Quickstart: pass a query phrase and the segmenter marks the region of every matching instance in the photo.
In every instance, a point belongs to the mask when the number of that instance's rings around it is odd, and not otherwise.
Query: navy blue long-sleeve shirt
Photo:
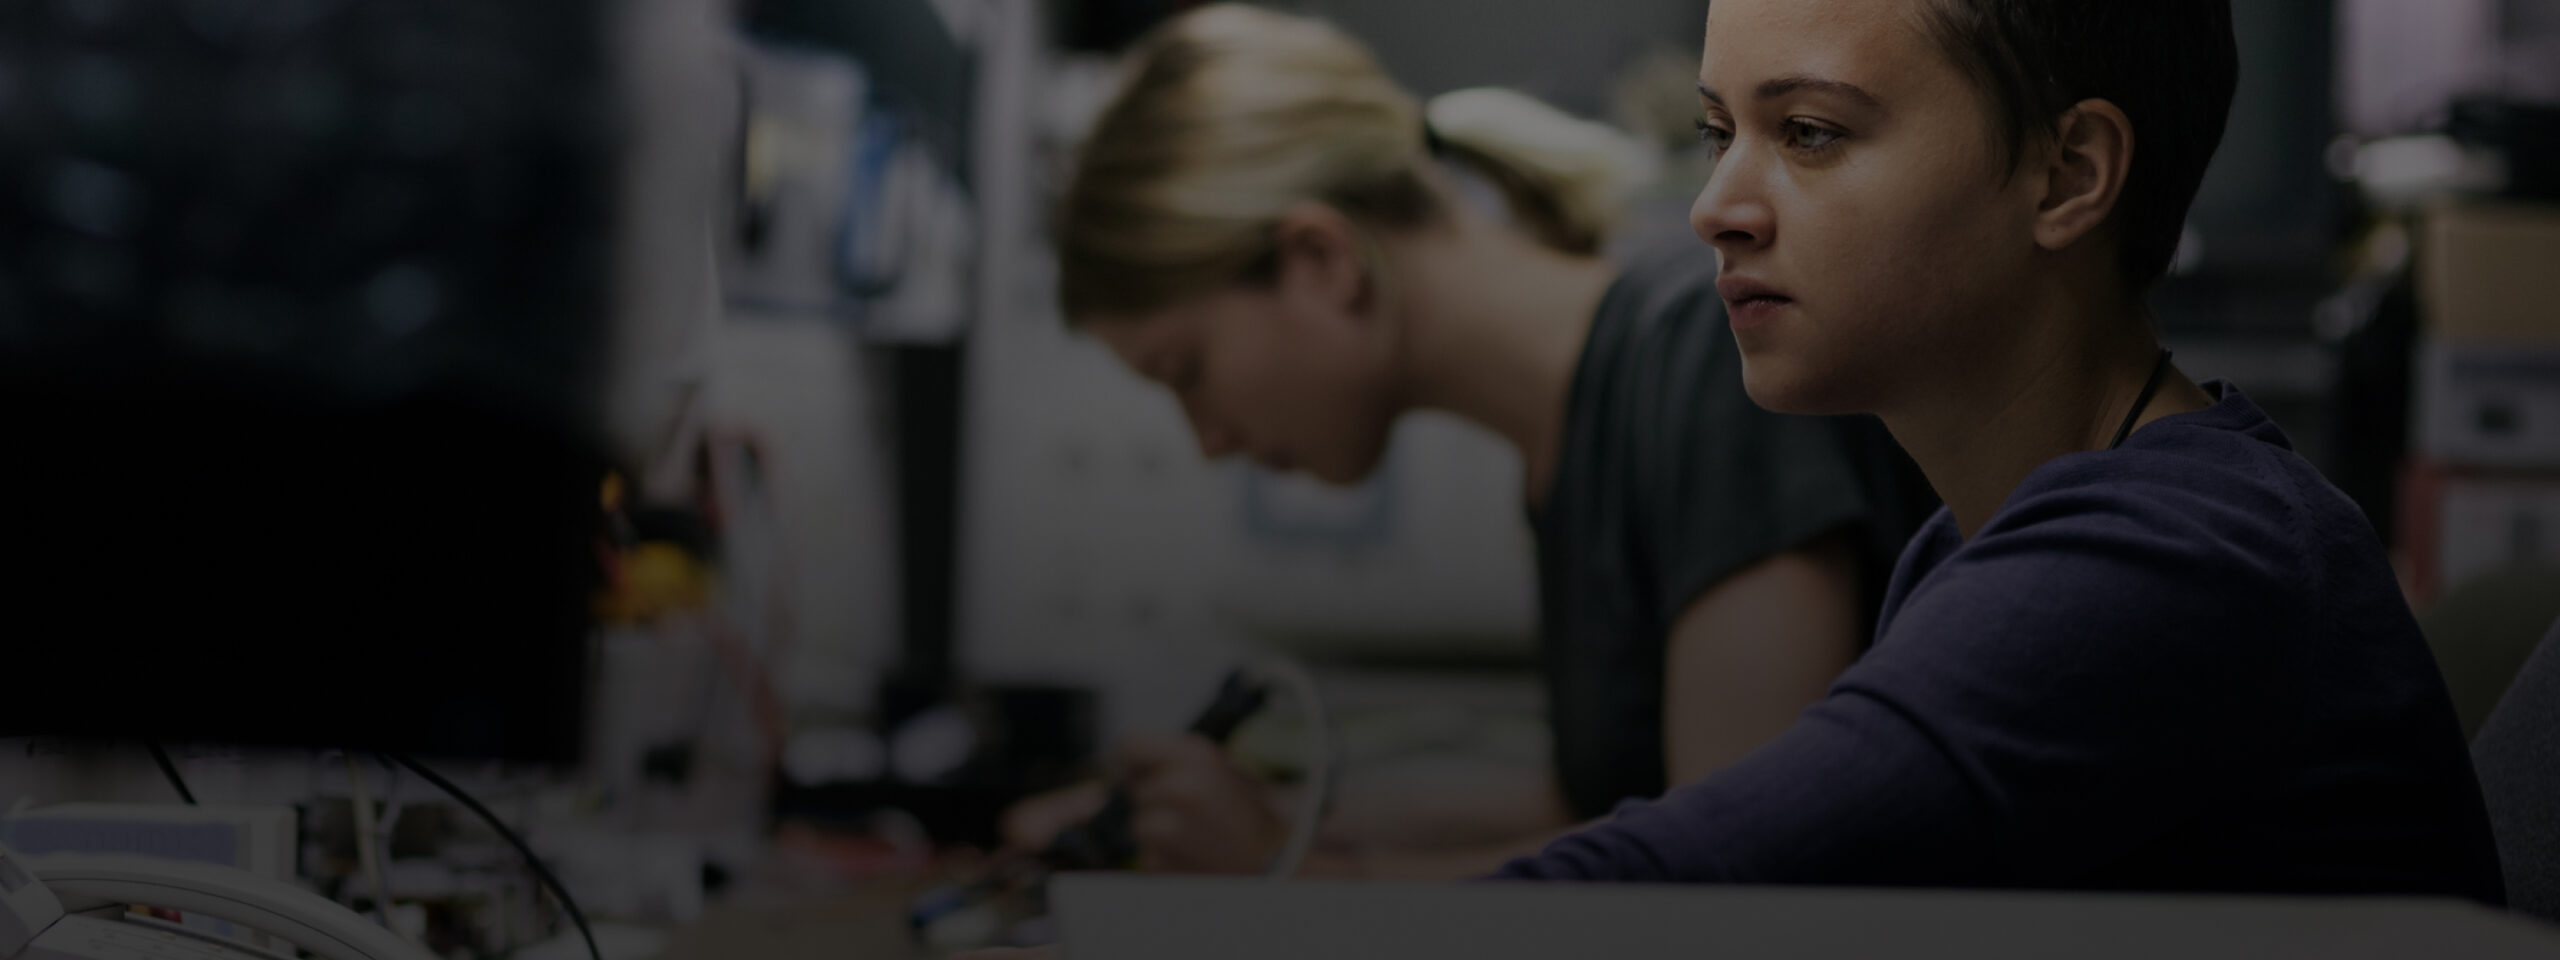
[[[2063,456],[2036,469],[1969,542],[1942,510],[1908,548],[1892,579],[1873,648],[1784,734],[1732,766],[1653,801],[1626,803],[1609,819],[1506,866],[1495,879],[1907,885],[2146,890],[2448,894],[2499,904],[2504,894],[2480,793],[2445,687],[2369,523],[2238,389],[2214,382],[2215,406],[2154,421],[2114,450]]]

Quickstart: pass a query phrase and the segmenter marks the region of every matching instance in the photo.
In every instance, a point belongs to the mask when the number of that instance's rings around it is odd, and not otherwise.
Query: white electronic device
[[[323,960],[436,960],[431,954],[337,903],[294,886],[233,868],[126,855],[53,855],[26,858],[0,845],[0,960],[289,960],[289,955],[270,952],[131,913],[133,905],[159,907],[219,918],[288,942]]]

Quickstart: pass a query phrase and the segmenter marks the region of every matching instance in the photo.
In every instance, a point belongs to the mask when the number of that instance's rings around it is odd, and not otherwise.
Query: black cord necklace
[[[2107,449],[2113,450],[2121,446],[2134,428],[2141,414],[2151,402],[2169,367],[2172,351],[2163,348],[2145,385],[2125,417]]]

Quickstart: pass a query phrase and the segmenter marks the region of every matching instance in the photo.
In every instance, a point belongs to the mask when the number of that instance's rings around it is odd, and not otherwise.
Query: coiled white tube
[[[1336,759],[1333,729],[1319,688],[1307,667],[1292,657],[1273,655],[1255,660],[1250,669],[1287,688],[1305,716],[1306,741],[1304,761],[1307,768],[1304,794],[1293,818],[1289,837],[1265,873],[1269,879],[1284,879],[1294,876],[1304,861],[1321,828],[1321,822],[1329,806]]]

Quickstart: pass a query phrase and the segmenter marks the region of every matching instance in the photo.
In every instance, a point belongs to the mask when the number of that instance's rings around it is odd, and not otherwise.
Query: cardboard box
[[[2431,336],[2448,341],[2546,345],[2560,349],[2560,205],[2485,203],[2446,206],[2427,213],[2421,233],[2419,290],[2423,319]]]

